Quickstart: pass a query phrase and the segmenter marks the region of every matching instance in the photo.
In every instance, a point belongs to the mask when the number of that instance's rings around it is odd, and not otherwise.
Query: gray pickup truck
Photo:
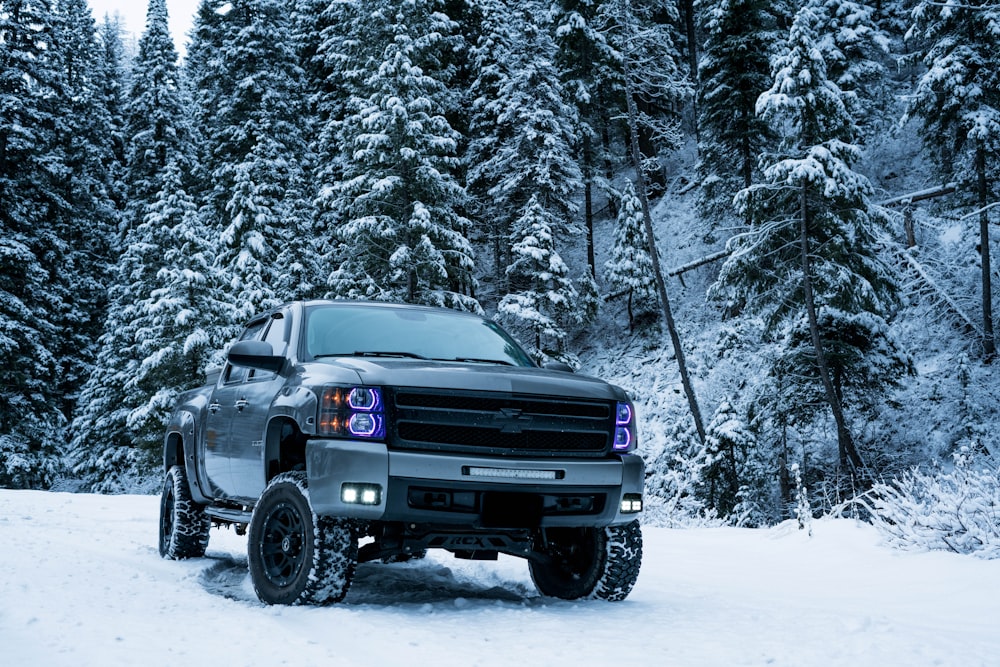
[[[248,566],[257,596],[267,604],[326,604],[344,599],[358,562],[390,562],[422,557],[430,549],[445,549],[461,559],[493,560],[503,553],[527,559],[532,579],[543,596],[624,600],[640,572],[642,545],[638,516],[643,504],[643,461],[636,453],[636,414],[624,390],[599,380],[574,374],[566,367],[538,367],[511,336],[487,318],[443,309],[383,303],[312,301],[285,304],[253,318],[229,349],[224,367],[210,375],[208,385],[181,395],[165,432],[159,549],[162,557],[177,559],[204,556],[213,522],[248,534]]]

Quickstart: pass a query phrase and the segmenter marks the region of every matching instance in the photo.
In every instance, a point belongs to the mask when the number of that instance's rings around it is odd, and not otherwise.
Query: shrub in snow
[[[672,430],[666,434],[666,446],[655,459],[647,463],[646,475],[647,511],[644,517],[645,522],[673,527],[710,523],[716,525],[722,524],[714,510],[706,506],[701,482],[705,471],[713,462],[708,450],[700,443],[692,422],[686,418],[674,423]]]
[[[956,465],[950,472],[928,473],[915,469],[890,482],[877,484],[857,502],[870,511],[872,522],[892,544],[904,549],[925,550],[943,550],[974,555],[985,558],[1000,558],[1000,481],[997,468],[991,464],[973,461],[966,450],[956,456]]]
[[[773,470],[773,465],[767,462],[767,455],[761,451],[756,436],[750,429],[746,421],[728,401],[722,401],[706,431],[706,452],[710,462],[703,470],[703,494],[708,504],[722,517],[727,518],[736,525],[759,526],[768,522],[763,509],[768,505],[768,471]]]

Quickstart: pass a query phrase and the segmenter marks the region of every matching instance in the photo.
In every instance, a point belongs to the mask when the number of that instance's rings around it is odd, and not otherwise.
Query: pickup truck
[[[490,319],[445,309],[400,304],[342,301],[309,301],[284,304],[252,318],[205,386],[182,394],[169,420],[164,439],[164,484],[161,498],[159,552],[170,560],[204,556],[212,525],[229,526],[248,536],[249,575],[258,597],[266,604],[328,604],[345,598],[357,563],[422,558],[429,549],[442,549],[464,559],[495,560],[500,553],[526,558],[534,584],[543,595],[567,599],[623,600],[633,588],[641,565],[642,541],[638,517],[643,505],[644,465],[637,451],[636,415],[626,391],[600,380],[575,374],[565,365],[538,366],[511,336]]]

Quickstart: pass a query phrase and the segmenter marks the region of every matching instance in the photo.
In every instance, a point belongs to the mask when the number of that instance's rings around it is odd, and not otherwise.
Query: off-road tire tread
[[[195,502],[192,497],[184,468],[176,465],[167,470],[161,499],[160,538],[159,550],[162,557],[173,560],[203,557],[207,549],[211,525],[211,520],[204,510],[204,506]],[[166,501],[168,490],[173,496],[173,526],[169,538],[163,535],[163,524]]]
[[[309,571],[297,594],[287,603],[293,605],[325,605],[342,601],[347,594],[354,575],[358,557],[357,536],[348,521],[332,517],[316,515],[309,502],[306,472],[294,471],[280,474],[273,478],[261,496],[254,511],[254,516],[260,511],[266,511],[268,500],[278,486],[289,483],[295,486],[309,508],[309,520],[313,530]],[[269,600],[254,580],[254,587],[262,601],[272,605],[276,600]],[[251,518],[251,538],[258,535]],[[251,543],[247,547],[251,552],[257,547]]]

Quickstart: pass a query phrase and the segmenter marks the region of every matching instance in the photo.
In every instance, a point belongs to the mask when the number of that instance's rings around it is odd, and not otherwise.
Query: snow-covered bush
[[[703,493],[700,487],[704,472],[713,462],[712,456],[699,441],[693,425],[689,420],[682,420],[675,423],[665,439],[668,444],[655,459],[647,463],[646,480],[646,510],[644,522],[654,525],[677,527],[700,525],[723,525],[716,512],[706,506]]]
[[[956,456],[956,465],[951,471],[932,474],[915,469],[888,483],[880,483],[858,501],[871,512],[872,521],[891,543],[903,549],[954,551],[991,559],[1000,557],[1000,472],[995,466],[971,459],[965,451]]]

